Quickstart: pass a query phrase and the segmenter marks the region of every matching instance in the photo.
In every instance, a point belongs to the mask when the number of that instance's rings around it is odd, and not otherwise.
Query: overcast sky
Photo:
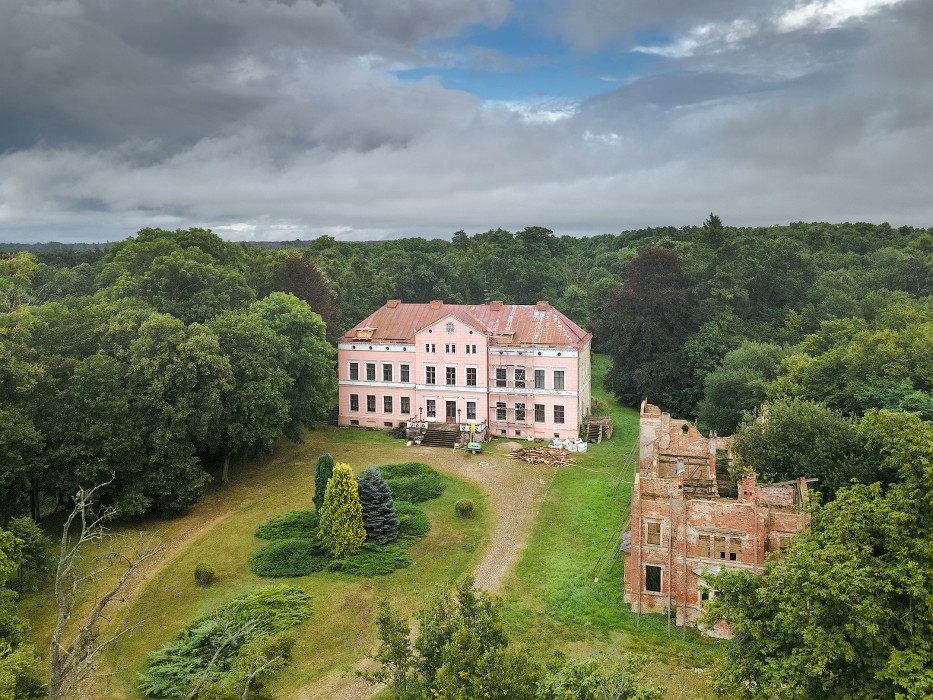
[[[562,235],[613,232],[645,226],[699,224],[713,210],[729,225],[763,225],[793,221],[867,221],[933,227],[933,0],[154,0],[0,0],[0,241],[121,240],[142,227],[209,227],[227,239],[375,238],[545,226]]]

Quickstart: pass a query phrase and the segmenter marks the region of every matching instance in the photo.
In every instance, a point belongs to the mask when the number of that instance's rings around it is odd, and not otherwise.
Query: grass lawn
[[[136,690],[136,673],[144,668],[147,655],[175,637],[184,626],[229,599],[261,586],[278,582],[299,586],[312,597],[315,611],[311,619],[294,630],[297,641],[294,664],[283,672],[274,697],[290,697],[333,671],[347,672],[376,648],[375,622],[376,606],[383,597],[389,597],[400,610],[411,614],[421,606],[426,594],[472,570],[483,551],[490,527],[483,494],[469,482],[448,478],[446,491],[440,498],[419,504],[431,517],[431,532],[411,549],[412,566],[384,576],[365,580],[341,573],[321,572],[294,579],[263,579],[249,572],[248,557],[266,543],[253,536],[256,527],[274,516],[298,508],[311,508],[316,457],[329,451],[337,461],[347,461],[359,472],[370,463],[382,464],[411,461],[411,452],[384,433],[324,427],[306,434],[304,444],[280,443],[272,456],[233,464],[230,486],[213,485],[189,514],[169,520],[154,518],[132,523],[133,530],[165,532],[169,553],[159,572],[142,583],[138,596],[114,615],[114,628],[137,625],[136,629],[119,641],[105,659],[106,673],[94,690],[97,697],[119,699],[144,697]],[[53,616],[50,590],[27,596],[22,610],[32,621],[32,640],[42,654],[47,647]],[[213,564],[219,578],[207,589],[195,584],[193,571],[201,560]],[[457,518],[453,504],[460,498],[471,498],[477,507],[473,519]]]
[[[326,571],[295,579],[262,579],[249,572],[248,557],[265,543],[253,534],[259,524],[295,508],[310,508],[316,457],[326,451],[360,471],[368,465],[412,461],[412,451],[386,433],[324,427],[305,434],[302,445],[282,441],[272,456],[232,464],[230,486],[211,485],[200,502],[185,515],[171,519],[151,518],[131,523],[132,531],[165,533],[167,550],[157,571],[138,582],[129,604],[117,609],[113,627],[137,626],[107,654],[94,695],[119,700],[139,698],[135,675],[144,668],[147,655],[175,637],[182,628],[230,598],[264,585],[279,582],[300,586],[314,600],[314,616],[296,629],[295,663],[281,674],[275,698],[308,697],[307,690],[334,674],[351,672],[377,645],[374,622],[377,603],[387,596],[401,612],[412,615],[434,589],[475,569],[489,541],[493,521],[483,491],[472,483],[451,477],[441,498],[420,504],[429,514],[433,529],[411,549],[412,566],[382,577],[363,579]],[[668,698],[713,698],[706,671],[718,655],[722,644],[674,627],[670,638],[664,616],[642,615],[640,621],[623,602],[622,560],[618,553],[619,534],[628,527],[627,520],[638,433],[638,415],[619,406],[601,387],[609,358],[594,355],[594,412],[615,417],[614,438],[577,456],[577,466],[557,470],[551,480],[525,550],[504,588],[504,616],[516,642],[546,656],[559,649],[574,656],[632,651],[648,656],[648,676],[672,689]],[[50,590],[25,596],[21,610],[32,620],[31,640],[43,655],[54,621]],[[209,589],[197,586],[192,572],[201,561],[212,564],[218,579]],[[417,456],[442,472],[452,453],[439,450]],[[454,502],[469,497],[477,505],[474,519],[456,517]],[[485,459],[505,459],[492,454]]]
[[[528,547],[506,587],[505,605],[506,619],[512,632],[534,650],[544,653],[560,650],[571,655],[603,654],[611,656],[627,650],[648,657],[647,676],[669,687],[669,698],[719,698],[709,687],[707,670],[718,655],[723,643],[674,626],[669,638],[666,616],[642,614],[640,620],[623,601],[623,561],[619,548],[619,534],[628,528],[632,480],[637,461],[638,411],[620,407],[601,385],[610,360],[605,356],[593,355],[594,413],[613,416],[615,429],[611,440],[589,447],[588,453],[576,455],[576,466],[557,470],[537,519]]]

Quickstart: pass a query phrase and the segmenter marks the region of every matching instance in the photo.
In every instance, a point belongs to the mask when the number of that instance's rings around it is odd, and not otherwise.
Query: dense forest
[[[866,224],[799,223],[765,228],[729,228],[713,213],[701,226],[649,229],[582,238],[555,235],[546,228],[454,234],[451,241],[410,238],[370,243],[346,243],[327,236],[308,242],[254,245],[226,242],[209,231],[144,229],[124,241],[104,246],[5,245],[0,253],[0,527],[0,572],[29,569],[30,521],[66,504],[79,485],[100,485],[106,503],[123,516],[181,510],[193,504],[211,477],[227,479],[229,459],[268,451],[283,435],[294,440],[331,410],[336,396],[335,341],[343,331],[393,297],[413,302],[481,303],[488,298],[523,304],[546,299],[594,334],[594,349],[613,358],[606,386],[633,407],[645,398],[718,434],[735,434],[735,472],[754,467],[763,479],[818,478],[811,525],[760,578],[727,571],[710,584],[720,592],[708,614],[731,622],[736,632],[719,683],[748,698],[895,698],[933,695],[930,641],[933,637],[931,502],[933,467],[933,230]],[[23,630],[11,625],[0,637],[1,671],[25,653],[16,683],[39,683],[40,669],[20,644]],[[11,591],[2,591],[0,618],[13,620]]]
[[[532,226],[513,234],[500,228],[471,236],[460,230],[449,240],[411,238],[372,243],[341,242],[326,236],[311,241],[259,246],[226,242],[206,230],[168,231],[147,228],[123,242],[101,246],[26,246],[0,254],[0,386],[3,518],[51,507],[80,484],[116,475],[110,494],[125,514],[182,508],[194,502],[207,477],[203,467],[267,449],[283,434],[298,440],[301,429],[324,417],[334,400],[333,344],[338,334],[392,297],[414,302],[481,303],[485,298],[525,304],[546,298],[594,334],[594,348],[614,358],[609,387],[631,406],[646,397],[678,416],[698,419],[702,427],[728,435],[766,400],[799,400],[818,404],[844,422],[874,408],[914,411],[933,419],[933,231],[885,225],[802,223],[764,228],[732,228],[712,215],[699,227],[649,229],[579,238]]]

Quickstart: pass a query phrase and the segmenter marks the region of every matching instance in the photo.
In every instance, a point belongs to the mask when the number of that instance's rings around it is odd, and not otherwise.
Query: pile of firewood
[[[510,453],[509,457],[522,460],[532,464],[544,464],[550,466],[569,466],[575,463],[566,451],[556,448],[521,448]]]

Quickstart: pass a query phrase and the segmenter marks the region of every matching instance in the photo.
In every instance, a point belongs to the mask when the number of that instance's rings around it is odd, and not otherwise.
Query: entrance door
[[[446,422],[451,423],[456,422],[457,418],[457,401],[446,401]]]

